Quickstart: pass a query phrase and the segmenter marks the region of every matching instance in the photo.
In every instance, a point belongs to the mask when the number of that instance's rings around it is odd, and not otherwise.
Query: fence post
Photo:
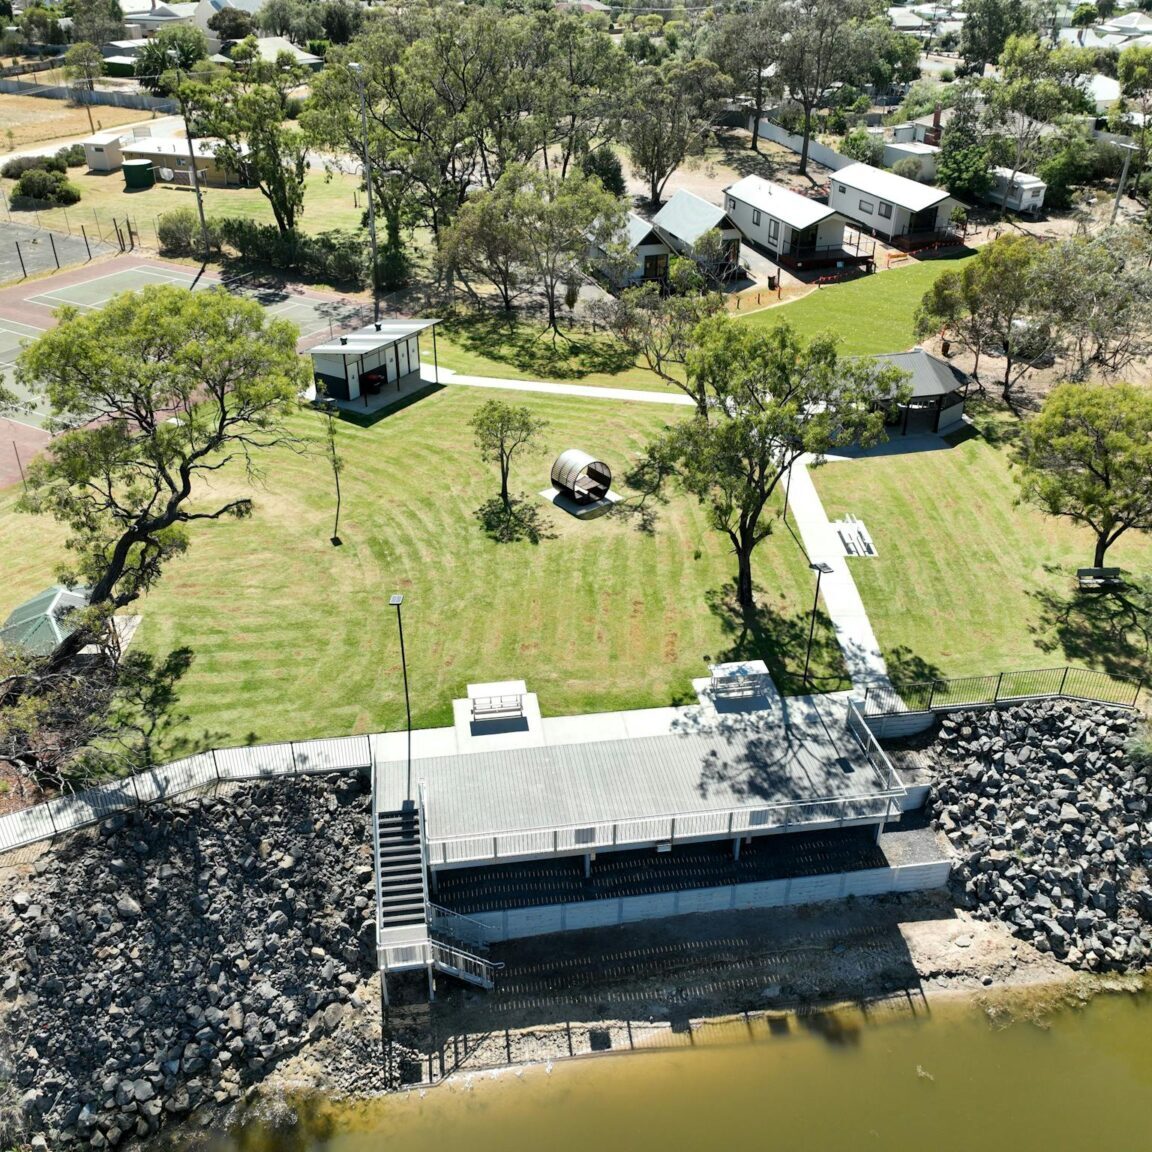
[[[1066,665],[1063,670],[1058,695],[1063,696],[1064,694],[1067,676],[1070,668]]]
[[[215,749],[211,749],[210,752],[214,769],[214,773],[217,781],[219,783],[221,779]]]
[[[1001,671],[998,675],[993,697],[993,703],[998,702],[1004,673]]]
[[[59,832],[56,823],[52,808],[52,802],[50,801],[46,804],[53,830],[54,837],[59,835]]]
[[[54,234],[49,230],[49,239],[57,270],[60,270],[61,265],[59,259],[54,240]]]
[[[14,241],[16,250],[22,270],[23,278],[27,278],[27,272],[19,241]]]
[[[936,680],[932,680],[930,683],[928,700],[927,705],[927,710],[930,711],[932,710],[935,691]]]
[[[87,252],[88,261],[91,262],[92,256],[90,246],[86,233],[85,227],[82,223],[80,227]]]
[[[299,770],[297,765],[295,743],[290,741],[289,744],[293,773],[298,774]]]

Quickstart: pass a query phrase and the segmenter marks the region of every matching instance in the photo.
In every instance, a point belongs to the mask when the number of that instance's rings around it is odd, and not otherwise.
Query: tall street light
[[[812,648],[818,603],[822,576],[833,572],[833,567],[825,562],[809,563],[809,568],[817,573],[816,587],[811,616],[810,631],[807,646],[803,677],[803,686],[808,687],[810,657]]]
[[[409,693],[401,609],[403,598],[403,594],[393,594],[390,599],[390,605],[396,608],[402,663],[407,722],[407,798],[412,799],[411,771],[412,753],[412,726]]]
[[[185,126],[191,170],[190,179],[195,191],[200,223],[203,248],[203,260],[205,264],[209,261],[210,255],[209,238],[199,179],[197,171],[192,129],[188,118],[186,101],[179,91],[180,83],[179,52],[174,48],[168,48],[167,57],[172,61],[176,75],[176,94]]]
[[[378,282],[378,260],[371,164],[366,106],[366,98],[363,65],[357,62],[353,62],[348,65],[357,78],[359,92],[364,162],[372,268],[371,276],[372,282],[374,322],[379,322],[380,316]]]

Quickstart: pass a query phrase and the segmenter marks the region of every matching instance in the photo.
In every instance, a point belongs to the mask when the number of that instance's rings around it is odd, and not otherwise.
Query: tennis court
[[[0,384],[14,392],[21,401],[32,402],[32,395],[16,384],[12,367],[25,342],[40,335],[42,329],[0,317]],[[31,410],[14,414],[12,418],[18,422],[30,424],[41,428],[48,415],[46,407],[42,401],[33,405]]]
[[[370,316],[364,305],[344,298],[308,293],[298,289],[290,289],[248,276],[225,279],[174,266],[139,265],[103,273],[96,272],[92,277],[36,292],[25,297],[27,304],[53,311],[64,305],[71,305],[83,311],[100,310],[118,293],[137,290],[155,284],[173,284],[195,290],[221,286],[257,301],[271,315],[291,321],[299,327],[301,345],[320,335],[331,337],[337,331],[367,323]]]

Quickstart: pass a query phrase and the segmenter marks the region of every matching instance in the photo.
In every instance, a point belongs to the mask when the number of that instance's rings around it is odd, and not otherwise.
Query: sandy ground
[[[389,1027],[399,1045],[422,1056],[401,1060],[401,1077],[408,1083],[427,1083],[455,1073],[636,1048],[678,1046],[717,1019],[745,1013],[781,1017],[847,1003],[918,1012],[932,998],[1005,990],[1069,986],[1082,978],[1012,937],[1001,925],[972,921],[941,892],[858,900],[799,908],[689,916],[604,930],[512,942],[492,949],[505,966],[492,993],[468,989],[441,978],[436,1003],[427,1004],[424,975],[390,979]],[[260,1092],[342,1090],[342,1065],[354,1036],[379,1035],[379,990],[374,981],[359,989],[360,1011],[349,1016],[340,1030],[280,1067]]]

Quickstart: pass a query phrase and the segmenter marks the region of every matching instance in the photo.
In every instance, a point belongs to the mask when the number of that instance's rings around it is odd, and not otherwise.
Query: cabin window
[[[885,202],[880,202],[878,208],[878,215],[883,218],[890,219],[892,215],[892,205]]]
[[[103,146],[92,146],[93,151],[97,153],[103,153],[104,151]]]
[[[734,211],[736,206],[734,199],[729,197],[727,200],[727,211]]]
[[[867,214],[873,214],[875,210],[875,207],[873,203],[864,199],[859,199],[858,206],[860,211]]]
[[[838,192],[841,194],[846,194],[846,187],[842,184],[838,184]]]
[[[779,222],[774,219],[770,219],[769,226],[769,240],[776,241],[779,234]]]
[[[754,226],[759,226],[761,223],[761,214],[759,210],[753,210],[752,217]]]

